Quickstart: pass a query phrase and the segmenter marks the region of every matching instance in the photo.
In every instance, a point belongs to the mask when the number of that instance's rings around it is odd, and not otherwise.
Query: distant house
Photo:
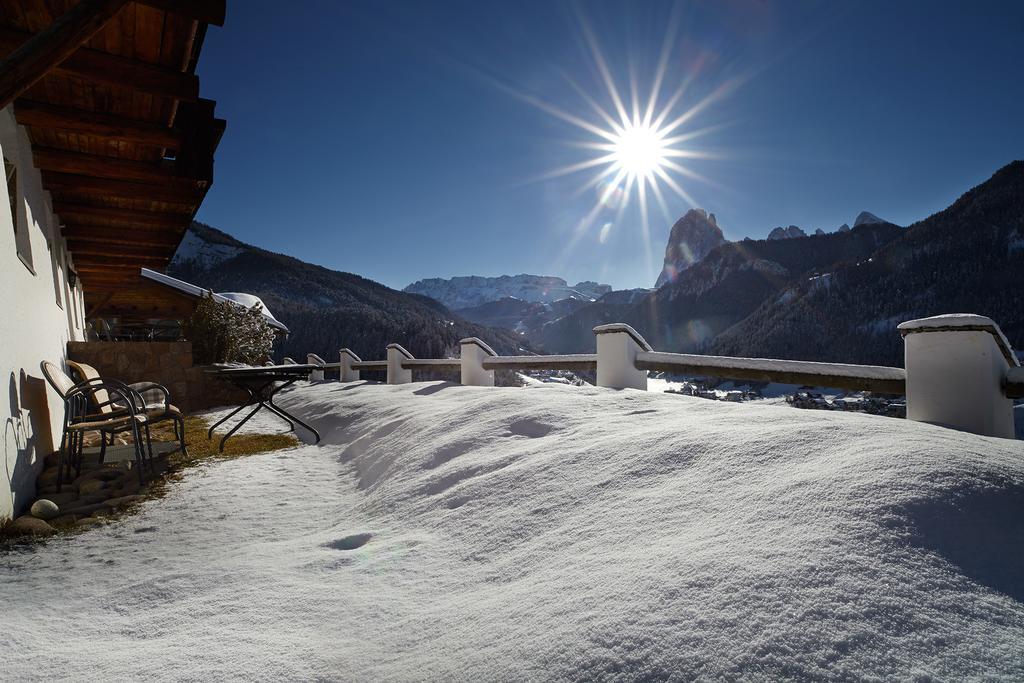
[[[5,179],[0,211],[0,366],[9,388],[0,409],[4,432],[0,519],[18,512],[33,493],[36,474],[59,441],[63,407],[41,378],[40,361],[64,359],[68,342],[84,340],[89,318],[116,318],[126,312],[114,306],[147,307],[147,288],[139,286],[141,269],[164,270],[213,181],[213,155],[226,125],[214,115],[215,102],[199,97],[199,82],[194,73],[208,25],[224,23],[225,1],[171,2],[164,0],[81,2],[74,0],[18,0],[0,4],[0,141]]]

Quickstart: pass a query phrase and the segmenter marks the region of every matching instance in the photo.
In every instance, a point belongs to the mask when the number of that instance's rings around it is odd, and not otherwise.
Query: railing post
[[[324,371],[322,367],[324,365],[325,361],[316,354],[312,353],[307,353],[307,364],[322,366],[320,369],[312,371],[310,377],[311,381],[324,381]]]
[[[475,337],[471,337],[460,340],[461,376],[461,384],[468,386],[486,386],[493,387],[495,383],[494,370],[484,370],[482,363],[486,359],[498,355],[486,343]]]
[[[629,388],[647,390],[647,371],[636,369],[635,362],[638,353],[652,351],[651,347],[636,330],[624,323],[613,323],[595,327],[593,331],[596,336],[597,358],[597,386],[620,389]]]
[[[347,348],[342,348],[339,353],[340,357],[340,381],[345,382],[360,381],[360,372],[352,367],[353,362],[361,362],[361,359],[354,352]]]
[[[287,356],[283,358],[282,363],[283,364],[297,364],[295,360]]]
[[[966,314],[957,314],[932,317],[904,322],[897,327],[905,341],[907,419],[946,426],[983,435],[1014,439],[1013,402],[1005,396],[1002,386],[1007,369],[1019,365],[1011,347],[997,325],[988,317]]]
[[[409,352],[400,345],[396,343],[392,343],[387,346],[386,354],[387,362],[387,384],[403,384],[412,382],[412,370],[402,368],[401,364],[402,360],[415,358]]]

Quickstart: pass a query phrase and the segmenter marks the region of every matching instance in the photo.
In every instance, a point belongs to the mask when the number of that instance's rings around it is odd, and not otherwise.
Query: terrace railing
[[[414,371],[430,370],[459,372],[462,385],[493,386],[495,370],[564,370],[596,372],[597,386],[620,389],[646,389],[648,371],[662,371],[693,376],[825,387],[906,396],[908,419],[999,437],[1014,438],[1013,399],[1024,398],[1024,371],[1005,336],[992,320],[978,315],[948,315],[910,321],[897,326],[905,342],[905,368],[878,366],[656,352],[636,330],[622,322],[595,327],[597,354],[499,356],[483,341],[474,337],[461,340],[460,358],[418,359],[397,343],[388,345],[385,360],[364,361],[349,349],[341,349],[338,363],[329,363],[311,353],[306,362],[320,366],[312,380],[324,380],[324,370],[337,369],[343,382],[360,380],[360,371],[384,371],[389,384],[411,383]]]

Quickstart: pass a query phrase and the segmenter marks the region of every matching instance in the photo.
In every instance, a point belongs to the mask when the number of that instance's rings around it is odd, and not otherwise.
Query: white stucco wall
[[[3,446],[0,455],[0,519],[20,513],[34,494],[35,481],[44,457],[59,446],[63,406],[54,392],[46,385],[40,370],[41,360],[62,361],[65,357],[67,341],[83,339],[84,304],[80,285],[73,290],[68,287],[66,268],[72,262],[52,211],[49,193],[43,191],[39,173],[34,167],[26,130],[16,124],[11,108],[0,109],[0,148],[3,156],[17,166],[16,205],[20,230],[26,231],[31,254],[32,269],[19,258],[14,227],[11,216],[6,182],[0,184],[0,325],[0,368],[7,389],[0,399],[0,417],[3,421]]]

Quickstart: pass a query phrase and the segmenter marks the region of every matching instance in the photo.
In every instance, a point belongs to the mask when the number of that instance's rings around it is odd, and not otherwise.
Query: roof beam
[[[14,112],[19,124],[29,126],[59,130],[103,138],[113,141],[147,145],[174,150],[180,149],[182,136],[180,132],[159,124],[125,118],[120,116],[47,104],[23,99],[18,99],[14,107]]]
[[[105,226],[76,225],[63,227],[63,234],[68,243],[87,243],[121,245],[133,245],[153,247],[173,251],[181,241],[179,237],[173,236],[164,237],[162,233],[151,233],[143,231],[137,231],[127,232],[121,228]]]
[[[0,62],[0,109],[5,107],[78,49],[85,42],[102,29],[111,18],[126,4],[129,0],[80,0],[72,9],[59,17],[43,31],[35,35]]]
[[[32,150],[35,166],[41,170],[85,175],[94,177],[157,183],[165,183],[173,180],[171,168],[141,161],[129,160],[92,154],[33,146]]]
[[[182,228],[186,228],[192,216],[185,214],[171,214],[119,208],[78,204],[62,201],[54,201],[52,210],[60,217],[61,221],[67,224],[87,224],[104,225],[95,223],[96,219],[126,224],[131,227],[145,228],[143,226]]]
[[[69,247],[76,258],[96,256],[105,257],[113,257],[127,259],[162,259],[167,260],[166,249],[161,253],[154,253],[154,249],[161,249],[157,247],[131,246],[124,244],[116,245],[69,240]]]
[[[226,0],[135,0],[140,4],[167,11],[203,23],[223,26],[226,13]]]
[[[159,65],[138,61],[93,49],[81,47],[52,69],[54,73],[81,78],[92,82],[118,86],[130,85],[134,89],[154,95],[186,101],[197,101],[199,94],[199,79],[195,74],[178,71]],[[8,55],[34,35],[8,27],[0,27],[0,52]]]
[[[183,204],[196,209],[205,194],[205,189],[201,189],[179,185],[154,185],[129,181],[100,178],[50,171],[42,171],[43,186],[57,197],[65,193],[94,196],[102,198],[111,197]]]

